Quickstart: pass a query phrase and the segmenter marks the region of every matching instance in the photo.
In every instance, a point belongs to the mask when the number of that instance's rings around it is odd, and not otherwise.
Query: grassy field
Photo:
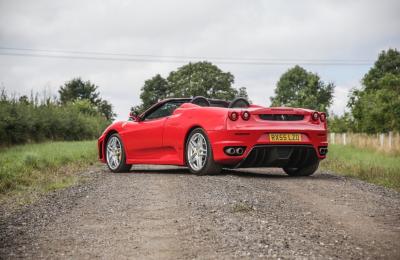
[[[329,145],[329,152],[327,158],[321,165],[323,169],[330,170],[342,175],[357,178],[369,182],[395,189],[400,191],[400,156],[389,155],[375,151],[356,148],[350,146],[338,145]]]
[[[10,195],[31,193],[36,194],[69,186],[77,181],[77,176],[73,173],[97,161],[96,141],[78,141],[76,142],[51,142],[36,144],[21,145],[8,148],[4,148],[0,150],[0,200]]]

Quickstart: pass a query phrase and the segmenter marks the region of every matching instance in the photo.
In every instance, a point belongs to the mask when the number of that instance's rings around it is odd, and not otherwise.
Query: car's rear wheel
[[[126,156],[122,141],[120,137],[117,133],[115,133],[108,138],[106,146],[106,160],[108,168],[113,172],[126,172],[130,170],[131,166],[130,164],[126,164]]]
[[[318,169],[319,165],[319,161],[316,161],[315,163],[299,168],[283,168],[283,169],[286,173],[287,174],[291,176],[309,176],[313,174]]]
[[[216,174],[221,173],[222,167],[214,161],[212,149],[210,142],[204,130],[200,128],[195,128],[189,135],[186,141],[186,147],[185,151],[186,163],[190,171],[195,174],[200,175]]]

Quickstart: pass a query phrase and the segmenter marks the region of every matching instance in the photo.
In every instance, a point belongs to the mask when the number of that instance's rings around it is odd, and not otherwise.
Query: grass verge
[[[400,192],[400,156],[389,155],[369,150],[364,150],[350,146],[338,145],[330,145],[327,159],[323,161],[321,165],[323,169],[331,170],[341,175],[357,178],[368,182],[395,189]]]
[[[36,194],[63,188],[74,184],[78,179],[75,173],[80,170],[95,162],[97,153],[95,141],[77,141],[75,142],[51,142],[36,144],[21,145],[8,148],[4,148],[0,150],[0,201],[7,197],[14,195],[22,195],[30,193]]]

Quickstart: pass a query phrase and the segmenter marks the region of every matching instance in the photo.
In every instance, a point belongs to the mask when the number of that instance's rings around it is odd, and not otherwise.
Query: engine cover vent
[[[259,118],[263,120],[274,121],[300,121],[304,119],[304,115],[290,114],[261,114],[260,113]]]

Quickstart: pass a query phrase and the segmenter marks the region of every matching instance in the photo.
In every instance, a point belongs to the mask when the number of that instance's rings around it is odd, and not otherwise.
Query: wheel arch
[[[182,152],[183,150],[182,156],[183,160],[183,164],[186,166],[187,166],[186,153],[186,144],[189,136],[191,132],[195,129],[200,128],[204,130],[205,132],[205,129],[201,126],[197,124],[198,125],[194,125],[190,127],[189,127],[185,134],[183,146]]]
[[[108,131],[105,135],[102,145],[102,154],[105,161],[106,159],[106,147],[108,140],[111,136],[112,135],[116,133],[118,134],[118,131],[114,130],[116,129],[112,129]]]
[[[111,129],[110,132],[109,130],[105,136],[104,143],[108,143],[107,142],[111,135],[115,134],[115,133],[119,134],[119,132],[114,129]]]

